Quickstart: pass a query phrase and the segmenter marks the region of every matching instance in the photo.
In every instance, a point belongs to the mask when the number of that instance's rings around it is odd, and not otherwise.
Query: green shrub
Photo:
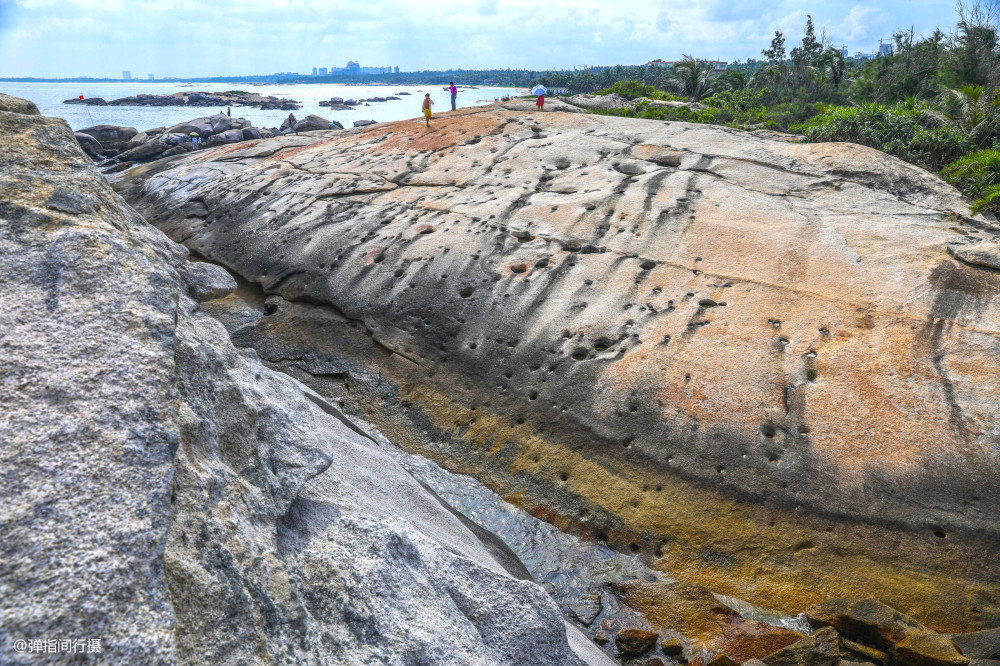
[[[942,178],[975,200],[972,209],[974,213],[986,210],[1000,213],[1000,150],[990,149],[968,154],[945,167],[941,172]]]
[[[829,107],[802,126],[809,141],[814,142],[836,141],[841,142],[851,142],[872,147],[925,167],[936,169],[960,156],[972,147],[964,131],[950,127],[928,127],[921,118],[921,109],[903,104],[891,105],[866,104],[856,107]]]
[[[642,97],[658,100],[672,100],[685,101],[676,95],[659,90],[651,85],[647,85],[633,79],[623,81],[617,81],[609,88],[594,93],[600,95],[617,94],[630,100]]]

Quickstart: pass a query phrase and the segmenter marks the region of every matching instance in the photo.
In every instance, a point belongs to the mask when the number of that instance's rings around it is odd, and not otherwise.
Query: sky
[[[862,2],[827,0],[407,0],[241,0],[217,2],[210,0],[0,0],[0,77],[120,77],[126,68],[137,78],[152,72],[158,77],[230,76],[284,72],[310,73],[313,67],[343,66],[350,59],[367,66],[399,66],[402,71],[499,68],[566,69],[588,65],[640,64],[658,58],[673,60],[685,55],[730,61],[758,57],[777,29],[785,32],[788,49],[800,40],[807,12],[833,45],[846,45],[850,53],[875,51],[879,38],[891,38],[894,31],[913,27],[917,35],[953,30],[956,16],[952,0],[893,0]]]

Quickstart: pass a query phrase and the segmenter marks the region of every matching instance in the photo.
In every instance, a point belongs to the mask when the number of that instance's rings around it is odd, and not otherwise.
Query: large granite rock
[[[607,659],[564,621],[549,595],[523,575],[523,567],[497,538],[461,519],[332,405],[293,379],[262,366],[254,351],[234,348],[223,326],[200,310],[197,302],[235,287],[219,267],[188,263],[187,254],[119,200],[82,152],[65,121],[0,112],[0,252],[2,345],[0,495],[0,662],[7,664],[69,663],[67,655],[21,653],[17,641],[44,638],[100,638],[103,661],[136,664],[361,663],[482,664],[608,664]]]
[[[240,334],[278,368],[308,354],[352,364],[350,392],[337,380],[297,375],[363,413],[413,450],[488,481],[499,492],[562,527],[644,555],[668,571],[721,592],[795,613],[824,598],[876,596],[938,630],[1000,625],[1000,572],[993,562],[1000,540],[1000,430],[995,419],[1000,372],[1000,274],[954,260],[945,249],[958,232],[979,233],[960,194],[937,177],[877,151],[849,144],[797,144],[725,128],[560,112],[541,114],[501,106],[456,112],[433,134],[414,122],[380,124],[363,131],[286,137],[135,170],[118,187],[166,233],[288,302]],[[346,330],[332,328],[338,317],[354,323]]]

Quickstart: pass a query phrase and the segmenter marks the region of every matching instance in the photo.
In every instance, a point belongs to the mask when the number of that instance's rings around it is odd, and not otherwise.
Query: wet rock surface
[[[517,560],[486,530],[475,530],[396,463],[386,448],[364,434],[338,408],[292,378],[263,366],[254,351],[235,348],[222,325],[200,309],[198,300],[227,293],[233,280],[217,265],[190,265],[187,251],[150,226],[112,192],[61,120],[0,112],[0,240],[5,296],[0,302],[3,369],[0,463],[8,482],[0,485],[0,638],[0,661],[6,664],[43,663],[39,655],[16,652],[14,641],[45,636],[100,636],[103,658],[118,663],[378,663],[547,664],[610,663],[582,634],[567,625],[550,596],[511,565]]]
[[[410,448],[482,479],[530,510],[563,527],[639,553],[714,590],[794,612],[825,597],[875,594],[939,629],[988,626],[998,621],[997,570],[988,563],[997,541],[995,394],[999,280],[992,272],[956,261],[946,253],[957,223],[951,212],[969,213],[958,193],[931,175],[883,154],[847,144],[801,145],[721,128],[563,113],[529,114],[507,105],[457,113],[431,131],[410,122],[382,124],[352,134],[287,137],[141,169],[117,187],[169,235],[287,301],[315,305],[283,308],[245,333],[264,357],[334,359],[355,364],[348,381],[371,401],[355,407]],[[324,316],[339,316],[353,324],[349,334],[330,334]]]

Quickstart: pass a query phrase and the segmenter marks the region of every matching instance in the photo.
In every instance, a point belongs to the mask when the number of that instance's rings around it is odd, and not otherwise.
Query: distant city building
[[[859,51],[855,53],[854,59],[857,61],[865,61],[873,59],[875,56],[875,54],[867,53],[863,53]]]
[[[312,70],[312,76],[317,76],[317,67],[313,67]]]
[[[365,75],[371,75],[399,73],[399,66],[362,67],[358,61],[348,61],[345,67],[318,68],[318,76],[348,76],[355,77]],[[317,76],[317,69],[314,67],[314,76]]]
[[[122,75],[123,80],[124,80],[128,81],[132,79],[131,72],[128,70],[123,70]]]
[[[148,76],[147,74],[148,80],[155,80],[155,77],[153,73],[149,73]]]
[[[698,62],[708,63],[712,68],[712,72],[719,72],[724,71],[729,63],[726,61],[716,61],[712,60],[708,61],[698,60]],[[667,61],[660,59],[654,59],[646,64],[650,66],[658,66],[668,68],[685,61]]]
[[[848,50],[846,46],[842,46],[841,48],[836,50],[841,54],[842,57],[846,59],[849,57],[848,54]]]
[[[880,40],[878,55],[881,56],[888,56],[893,54],[893,46],[891,42],[884,43]]]

